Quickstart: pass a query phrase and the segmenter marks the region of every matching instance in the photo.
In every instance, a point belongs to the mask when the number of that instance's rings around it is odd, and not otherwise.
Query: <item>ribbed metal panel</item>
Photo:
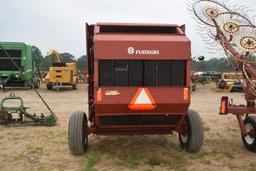
[[[158,60],[99,60],[99,85],[102,86],[147,86],[151,87],[168,86],[184,86],[186,83],[186,61]]]
[[[179,115],[168,115],[170,116],[164,115],[119,115],[117,116],[101,116],[100,119],[100,124],[104,126],[117,125],[115,126],[134,125],[168,125],[177,124],[177,123],[180,119],[181,116]]]
[[[0,58],[5,58],[9,56],[5,53],[7,52],[9,55],[10,56],[14,58],[21,58],[21,50],[4,50],[6,51],[1,50],[0,51]]]
[[[143,33],[160,34],[170,34],[177,33],[177,29],[176,27],[168,26],[169,27],[165,26],[115,26],[107,25],[109,26],[104,25],[102,26],[100,26],[100,32],[103,33]]]
[[[10,59],[0,59],[0,71],[18,71],[18,68],[14,65]],[[18,66],[20,67],[21,65],[21,60],[19,59],[13,59],[13,60],[17,65]]]

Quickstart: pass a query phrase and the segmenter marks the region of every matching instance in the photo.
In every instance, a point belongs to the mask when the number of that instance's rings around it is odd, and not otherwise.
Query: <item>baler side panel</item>
[[[86,45],[87,59],[88,79],[87,77],[88,87],[88,104],[89,108],[88,110],[89,114],[89,118],[90,122],[95,123],[93,122],[95,113],[94,95],[94,70],[95,72],[94,65],[94,25],[88,25],[86,22]]]
[[[3,78],[4,79],[10,76],[10,80],[4,85],[21,86],[26,86],[30,87],[32,83],[32,79],[34,75],[34,65],[32,57],[32,50],[31,46],[24,44],[26,43],[12,42],[2,42],[1,44],[6,51],[10,51],[9,54],[17,65],[18,67],[19,68],[16,67],[8,56],[6,57],[1,57],[0,60],[5,60],[6,63],[5,66],[9,66],[9,70],[2,70],[1,69],[0,74]],[[18,56],[12,53],[11,51],[20,51],[20,53]],[[7,55],[4,52],[5,56]],[[21,71],[18,70],[20,69]]]

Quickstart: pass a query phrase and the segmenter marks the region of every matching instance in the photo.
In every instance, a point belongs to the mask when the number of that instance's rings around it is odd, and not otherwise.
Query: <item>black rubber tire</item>
[[[218,85],[218,88],[223,89],[227,86],[227,84],[225,80],[221,80]]]
[[[69,148],[70,152],[74,155],[80,155],[84,154],[88,147],[88,136],[87,131],[86,131],[88,127],[87,122],[87,117],[85,113],[81,111],[76,111],[78,112],[75,112],[71,115],[69,120],[68,135],[68,140]]]
[[[249,116],[245,118],[244,123],[245,125],[249,123],[250,124],[252,125],[253,129],[254,141],[250,144],[247,142],[245,136],[242,135],[242,140],[245,147],[250,151],[251,151],[255,152],[256,150],[256,117],[254,116]]]
[[[73,84],[72,87],[73,90],[77,90],[77,84]]]
[[[52,87],[54,87],[50,84],[48,84],[47,87],[48,90],[52,90]]]
[[[194,92],[196,89],[196,85],[192,85],[192,91]]]
[[[40,82],[39,78],[33,78],[33,86],[35,89],[39,89],[40,87]]]
[[[196,111],[192,110],[189,109],[185,118],[186,122],[187,134],[187,139],[185,143],[181,137],[181,134],[179,134],[179,139],[181,147],[182,148],[189,152],[190,152],[194,153],[199,151],[200,150],[203,143],[204,135],[203,124],[201,119],[199,115]]]

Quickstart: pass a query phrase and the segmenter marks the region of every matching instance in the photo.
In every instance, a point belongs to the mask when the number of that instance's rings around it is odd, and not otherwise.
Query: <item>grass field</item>
[[[82,110],[87,111],[87,90],[85,85],[80,85],[77,91],[65,89],[60,92],[52,91],[47,91],[44,87],[39,90],[42,95],[54,110],[58,117],[58,125],[53,127],[31,126],[20,126],[16,127],[12,126],[6,127],[0,125],[0,170],[7,171],[19,170],[23,171],[32,170],[44,171],[49,170],[81,170],[85,171],[108,170],[140,170],[144,171],[163,170],[240,170],[245,170],[252,171],[256,170],[256,154],[247,151],[243,146],[238,126],[234,116],[230,115],[226,116],[221,116],[217,114],[219,109],[219,100],[223,94],[211,91],[208,86],[199,86],[196,92],[193,92],[192,97],[191,107],[199,112],[203,120],[204,124],[205,137],[203,146],[200,152],[195,154],[191,154],[183,151],[179,146],[178,138],[177,134],[161,135],[111,136],[102,136],[90,135],[88,152],[82,156],[74,156],[69,153],[67,143],[67,132],[68,118],[73,111]],[[47,113],[47,110],[34,93],[30,90],[15,90],[16,95],[23,97],[26,105],[31,107],[30,112],[42,112]],[[234,103],[244,103],[243,97],[243,93],[224,94],[234,98]],[[9,93],[0,92],[1,98],[9,94]]]

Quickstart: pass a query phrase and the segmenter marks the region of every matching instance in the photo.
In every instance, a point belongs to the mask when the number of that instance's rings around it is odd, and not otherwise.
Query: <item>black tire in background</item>
[[[227,82],[225,80],[221,80],[218,84],[218,88],[223,89],[227,86]]]
[[[179,134],[179,139],[181,147],[182,148],[189,152],[197,152],[200,150],[203,143],[204,135],[203,124],[201,119],[199,115],[196,111],[192,110],[189,109],[185,118],[186,123],[187,135],[185,136]]]
[[[54,87],[50,84],[48,84],[47,87],[48,90],[52,90],[52,87]]]
[[[35,89],[39,89],[40,87],[40,79],[36,77],[34,78],[33,79],[33,86]]]
[[[73,84],[72,87],[73,90],[77,90],[77,84]]]
[[[195,91],[196,89],[196,85],[192,85],[192,91]]]
[[[87,149],[88,145],[88,135],[86,130],[88,126],[87,123],[87,117],[85,113],[81,111],[76,111],[78,112],[75,112],[71,115],[69,120],[68,135],[68,140],[69,148],[70,152],[74,155],[80,155],[84,154]]]
[[[244,136],[242,134],[242,140],[244,144],[245,147],[250,151],[251,151],[255,152],[256,150],[256,117],[254,116],[249,116],[245,118],[244,123],[248,134]]]

